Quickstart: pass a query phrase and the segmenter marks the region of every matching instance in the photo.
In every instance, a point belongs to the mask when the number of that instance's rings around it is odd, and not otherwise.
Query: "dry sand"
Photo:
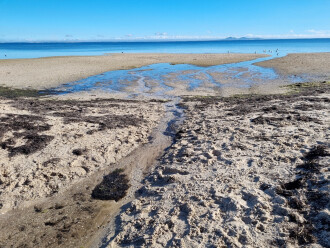
[[[86,101],[23,99],[8,100],[0,99],[0,146],[0,183],[0,213],[4,213],[14,208],[21,208],[36,199],[50,196],[62,191],[82,178],[90,176],[96,171],[112,166],[135,149],[139,145],[147,142],[151,131],[158,122],[164,111],[163,106],[157,102],[144,102],[108,100],[96,100]]]
[[[1,126],[0,201],[0,247],[93,247],[93,241],[110,221],[114,219],[114,215],[124,202],[134,199],[134,192],[139,187],[145,171],[148,167],[153,165],[155,160],[170,143],[171,139],[163,134],[167,126],[167,119],[174,115],[169,110],[165,115],[164,119],[160,120],[164,113],[164,105],[173,105],[159,101],[133,101],[108,99],[83,101],[53,99],[17,98],[13,100],[1,99],[0,104],[2,111],[0,118]],[[109,194],[107,186],[96,186],[104,182],[110,183],[112,193]],[[119,175],[113,172],[116,168],[124,169]],[[110,176],[111,180],[103,180],[104,175]],[[130,192],[126,191],[130,185]]]
[[[108,201],[102,201],[99,194],[94,197],[92,193],[103,177],[117,168],[122,168],[126,170],[124,176],[132,171],[134,178],[146,166],[154,161],[156,156],[165,149],[166,144],[163,140],[159,146],[148,148],[148,156],[142,156],[146,151],[139,151],[140,147],[147,143],[154,145],[150,140],[151,133],[164,114],[164,106],[162,101],[132,101],[109,99],[70,100],[67,96],[65,100],[58,99],[22,98],[8,99],[0,98],[0,204],[0,247],[79,247],[87,245],[110,220],[114,219],[113,215],[121,205],[123,201],[116,202],[126,194],[125,185],[134,186],[130,176],[128,182],[121,180],[117,189],[112,192]],[[126,160],[130,156],[134,156],[130,160]]]
[[[330,132],[329,128],[330,120],[330,83],[323,83],[320,88],[303,88],[301,84],[296,87],[304,89],[301,93],[286,95],[256,96],[232,98],[187,98],[183,105],[186,117],[176,136],[176,141],[165,154],[151,174],[145,178],[143,187],[137,191],[138,198],[123,208],[116,222],[118,227],[109,237],[108,247],[122,246],[127,247],[328,247],[330,234],[328,227],[330,219],[329,207],[329,198]]]
[[[274,68],[278,73],[285,75],[291,75],[308,74],[312,76],[330,78],[330,53],[298,53],[294,54],[288,54],[287,56],[279,58],[268,60],[263,62],[255,63],[255,65]]]
[[[56,57],[28,59],[0,60],[0,85],[9,87],[20,88],[25,88],[30,87],[36,89],[43,89],[58,86],[67,82],[74,81],[94,75],[113,70],[128,69],[135,68],[157,63],[188,64],[203,66],[207,66],[231,63],[250,60],[269,56],[262,54],[110,54],[106,56]]]

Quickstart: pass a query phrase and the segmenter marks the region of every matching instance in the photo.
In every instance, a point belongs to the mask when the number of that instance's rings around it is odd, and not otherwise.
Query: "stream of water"
[[[276,81],[285,84],[308,81],[309,79],[308,75],[288,76],[279,75],[274,69],[261,67],[253,64],[275,58],[272,56],[269,57],[235,63],[203,67],[187,64],[180,64],[174,65],[166,63],[154,64],[135,69],[110,71],[73,82],[68,83],[56,88],[50,90],[56,94],[65,94],[97,90],[112,93],[125,93],[127,98],[136,98],[141,96],[152,98],[152,97],[171,98],[175,89],[180,87],[184,87],[184,94],[198,90],[218,91],[225,87],[249,88],[257,85],[261,85],[270,84]]]

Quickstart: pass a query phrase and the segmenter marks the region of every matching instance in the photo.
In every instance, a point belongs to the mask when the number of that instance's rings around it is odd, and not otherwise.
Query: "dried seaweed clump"
[[[42,116],[29,115],[7,114],[6,116],[0,117],[0,148],[8,150],[9,156],[14,156],[20,154],[29,155],[43,149],[52,141],[54,137],[52,136],[40,134],[42,132],[50,130],[51,127]],[[15,146],[19,138],[25,141],[25,144],[19,146]],[[8,133],[12,133],[12,137],[5,139],[4,138]]]
[[[103,178],[103,181],[95,187],[92,193],[92,197],[95,199],[106,200],[113,200],[118,201],[124,197],[126,196],[128,188],[129,188],[129,181],[126,174],[123,173],[123,170],[119,169],[117,169],[111,173]]]

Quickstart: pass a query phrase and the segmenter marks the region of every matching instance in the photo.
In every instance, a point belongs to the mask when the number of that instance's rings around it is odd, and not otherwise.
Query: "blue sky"
[[[330,37],[330,0],[0,0],[0,41],[59,41],[66,40],[70,41],[119,40],[148,40],[152,39],[163,40],[173,39],[178,40],[212,39],[223,38],[230,36],[241,37],[241,36],[271,38],[295,38],[318,37]]]

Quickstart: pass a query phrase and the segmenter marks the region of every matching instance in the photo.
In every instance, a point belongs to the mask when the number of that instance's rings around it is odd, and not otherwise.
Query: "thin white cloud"
[[[3,34],[0,34],[0,42],[18,42],[16,41],[25,42],[48,42],[50,41],[59,42],[63,41],[68,42],[73,42],[78,41],[85,42],[92,41],[90,42],[105,41],[153,41],[187,41],[210,40],[217,40],[224,39],[231,35],[225,36],[208,34],[208,35],[193,36],[177,35],[170,35],[165,32],[158,32],[153,35],[145,36],[136,36],[129,34],[119,37],[112,37],[100,35],[97,35],[92,38],[88,38],[74,37],[69,34],[65,36],[65,39],[57,37],[58,38],[40,39],[25,38],[17,39],[11,39],[7,36],[3,36]],[[311,29],[305,31],[305,33],[298,34],[291,30],[284,34],[265,35],[261,34],[248,34],[237,36],[238,35],[232,36],[237,38],[244,37],[254,39],[288,39],[317,38],[330,38],[330,30],[321,30]]]
[[[310,29],[306,31],[312,34],[319,36],[330,36],[330,30],[320,30]]]
[[[176,35],[170,35],[165,32],[158,32],[153,35],[147,36],[136,36],[138,37],[130,36],[126,36],[123,38],[115,38],[118,40],[159,40],[157,41],[164,40],[202,40],[215,40],[224,39],[229,36],[212,35],[213,32],[207,31],[207,35],[194,36]],[[290,30],[288,33],[284,34],[265,35],[261,34],[249,34],[238,36],[232,36],[237,38],[244,37],[254,39],[252,38],[259,39],[284,39],[315,38],[330,38],[330,30],[316,30],[308,30],[304,32],[306,33],[297,34],[294,30]]]
[[[164,36],[168,36],[168,33],[166,32],[158,32],[154,34],[156,35],[154,36],[160,36],[160,37]]]
[[[290,31],[290,33],[286,34],[269,35],[255,34],[248,34],[243,37],[254,38],[273,39],[293,39],[312,38],[330,38],[330,32],[310,32],[298,34]]]
[[[229,36],[221,36],[209,35],[195,36],[173,35],[151,35],[153,36],[148,36],[130,37],[127,39],[129,37],[122,38],[118,38],[116,39],[123,40],[126,38],[126,40],[159,40],[157,41],[164,40],[215,40],[224,39],[228,37]],[[330,32],[329,34],[325,33],[317,33],[319,34],[312,33],[298,34],[290,32],[291,33],[285,34],[274,35],[252,34],[248,34],[240,36],[230,36],[232,37],[241,38],[239,37],[244,37],[254,39],[292,39],[313,38],[330,38]]]

